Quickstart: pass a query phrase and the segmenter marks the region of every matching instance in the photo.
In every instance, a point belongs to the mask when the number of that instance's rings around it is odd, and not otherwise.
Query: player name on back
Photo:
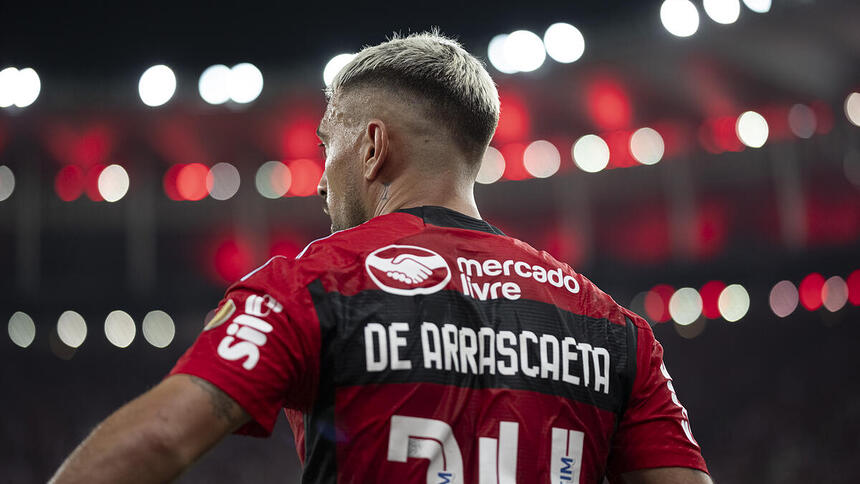
[[[368,323],[363,327],[366,372],[409,371],[418,368],[475,375],[492,375],[523,376],[535,379],[558,381],[609,395],[610,375],[610,355],[607,349],[576,340],[571,336],[560,337],[550,334],[537,334],[531,331],[497,331],[489,327],[482,327],[477,330],[448,323],[442,325],[426,321],[416,326],[404,322]],[[421,351],[408,351],[419,346]]]

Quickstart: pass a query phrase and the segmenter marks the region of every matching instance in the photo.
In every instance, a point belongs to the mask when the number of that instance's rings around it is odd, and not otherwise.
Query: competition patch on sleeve
[[[204,326],[204,331],[212,329],[219,326],[228,320],[236,311],[236,306],[232,299],[228,299],[218,310],[211,320]]]

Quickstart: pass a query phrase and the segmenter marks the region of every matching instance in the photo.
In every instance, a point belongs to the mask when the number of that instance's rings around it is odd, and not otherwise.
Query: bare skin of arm
[[[667,467],[663,468],[646,469],[622,474],[624,484],[712,484],[710,477],[704,472],[694,469],[679,467]]]
[[[165,482],[178,476],[199,457],[223,438],[251,419],[233,399],[207,381],[188,375],[172,375],[147,392],[119,409],[96,428],[72,453],[61,466],[50,482],[58,484],[77,483],[136,483]]]

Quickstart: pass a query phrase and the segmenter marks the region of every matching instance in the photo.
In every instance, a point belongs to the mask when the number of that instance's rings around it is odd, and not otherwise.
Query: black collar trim
[[[503,236],[505,235],[502,231],[483,220],[477,219],[444,207],[436,206],[423,206],[398,210],[395,212],[400,212],[407,213],[422,219],[425,223],[438,226],[474,230]]]

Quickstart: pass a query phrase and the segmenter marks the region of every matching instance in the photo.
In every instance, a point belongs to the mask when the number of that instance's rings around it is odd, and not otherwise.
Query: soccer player
[[[328,93],[328,106],[317,131],[328,157],[319,188],[333,233],[308,245],[295,259],[275,257],[228,288],[216,314],[165,380],[109,417],[65,460],[54,482],[161,482],[174,477],[231,432],[267,436],[283,408],[294,434],[305,483],[601,483],[605,476],[612,483],[709,483],[707,468],[662,359],[662,349],[645,320],[624,308],[567,265],[482,221],[472,193],[477,171],[498,122],[499,102],[495,85],[481,63],[452,40],[433,32],[393,39],[361,51],[335,78]]]

